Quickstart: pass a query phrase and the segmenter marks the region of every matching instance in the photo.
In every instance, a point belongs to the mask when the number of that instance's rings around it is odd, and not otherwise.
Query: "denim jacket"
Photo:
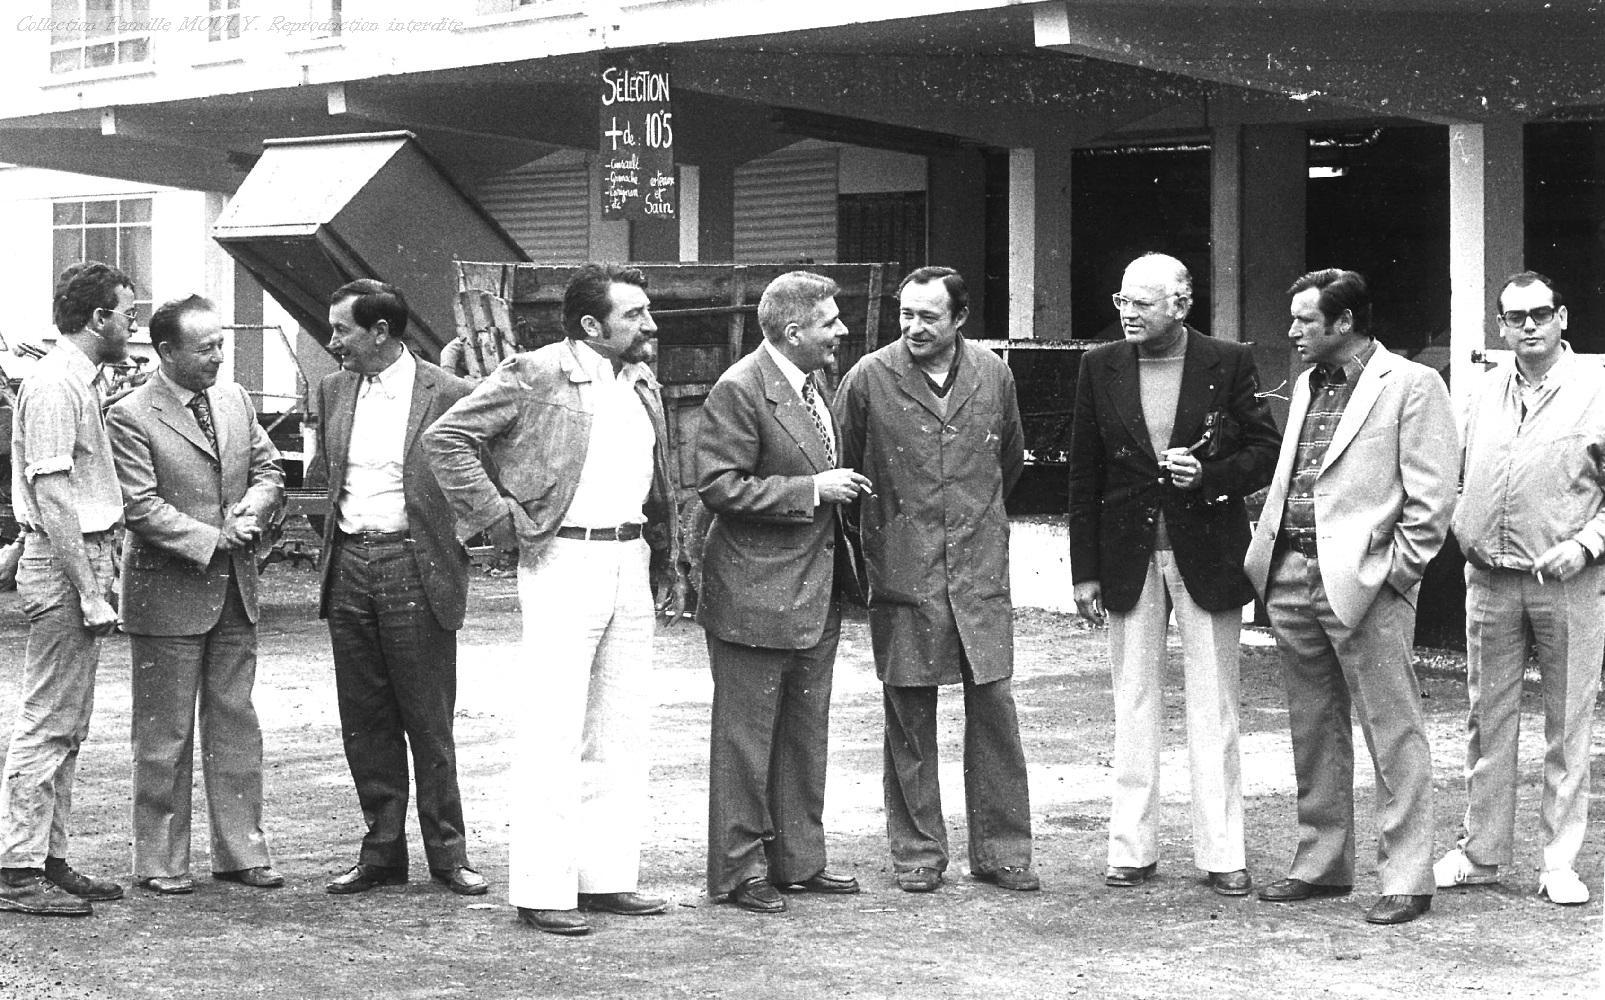
[[[423,434],[424,449],[455,514],[458,537],[465,542],[506,515],[511,515],[519,539],[520,565],[533,567],[561,525],[575,494],[590,440],[593,406],[588,389],[593,380],[566,340],[506,360],[470,394],[453,405]],[[678,500],[670,472],[667,428],[658,383],[648,367],[637,363],[625,369],[649,415],[655,435],[653,481],[643,510],[649,520],[644,535],[653,549],[654,572],[679,566]]]

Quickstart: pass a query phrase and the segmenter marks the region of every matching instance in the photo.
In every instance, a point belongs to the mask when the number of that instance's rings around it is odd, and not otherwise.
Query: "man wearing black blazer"
[[[487,881],[469,865],[453,735],[456,686],[456,631],[463,625],[469,556],[456,538],[451,510],[419,445],[420,433],[473,386],[410,354],[402,341],[409,314],[403,293],[392,285],[365,279],[345,284],[330,297],[330,351],[343,367],[320,383],[318,442],[308,481],[327,488],[330,511],[325,523],[319,615],[329,621],[344,747],[367,828],[357,865],[326,885],[331,894],[349,894],[408,881],[406,829],[409,744],[417,784],[418,816],[431,877],[459,895],[485,894]]]
[[[1240,564],[1251,537],[1243,498],[1269,482],[1280,440],[1259,389],[1250,348],[1205,337],[1184,323],[1191,300],[1191,277],[1178,259],[1150,253],[1129,264],[1116,303],[1125,341],[1095,348],[1082,359],[1075,404],[1070,463],[1069,525],[1075,598],[1081,616],[1100,623],[1108,611],[1116,727],[1113,790],[1106,885],[1126,888],[1146,881],[1156,870],[1166,622],[1174,609],[1183,644],[1195,862],[1217,894],[1245,895],[1252,885],[1245,863],[1238,729],[1238,649],[1241,609],[1254,595]]]

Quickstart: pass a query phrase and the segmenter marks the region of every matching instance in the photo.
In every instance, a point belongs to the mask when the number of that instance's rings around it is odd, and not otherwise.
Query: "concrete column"
[[[694,262],[700,260],[700,191],[701,169],[697,165],[681,164],[677,166],[679,199],[679,262]]]
[[[1212,335],[1220,339],[1240,342],[1244,340],[1243,321],[1243,182],[1242,125],[1229,124],[1213,127],[1211,139],[1211,167],[1210,226],[1212,310],[1209,329]]]
[[[1291,382],[1300,370],[1286,334],[1290,323],[1288,286],[1310,268],[1306,256],[1306,189],[1308,174],[1305,131],[1302,127],[1283,125],[1241,126],[1235,199],[1239,207],[1238,281],[1240,318],[1237,339],[1252,343],[1263,388],[1284,397],[1290,395]],[[1285,426],[1288,404],[1285,399],[1271,398],[1271,405],[1279,426]],[[1217,192],[1225,179],[1215,182]]]
[[[928,259],[930,263],[954,268],[964,275],[971,299],[969,320],[966,326],[967,334],[976,338],[987,336],[985,280],[986,172],[983,157],[979,150],[963,150],[928,157],[927,209]]]
[[[1071,149],[1066,143],[1011,150],[1009,164],[1009,240],[1008,255],[1010,300],[1009,333],[1010,338],[1070,339],[1073,335],[1070,325],[1071,179]]]
[[[1524,178],[1522,126],[1517,121],[1449,126],[1450,265],[1450,381],[1457,408],[1464,406],[1469,382],[1481,368],[1470,360],[1473,350],[1504,346],[1493,317],[1502,278],[1524,267]]]

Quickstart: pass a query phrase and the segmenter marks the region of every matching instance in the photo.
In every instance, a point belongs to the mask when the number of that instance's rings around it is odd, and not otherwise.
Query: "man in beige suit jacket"
[[[124,555],[122,610],[131,650],[134,777],[133,871],[139,885],[161,895],[188,893],[193,890],[189,869],[192,762],[197,710],[210,817],[213,877],[268,889],[284,884],[271,866],[262,821],[262,736],[252,700],[256,664],[257,578],[254,549],[261,526],[283,500],[279,455],[258,423],[245,390],[233,383],[216,384],[224,340],[218,314],[208,299],[193,296],[161,306],[152,317],[149,331],[161,364],[155,376],[109,410],[107,427],[121,485],[128,533]]]
[[[1388,352],[1369,336],[1370,302],[1364,279],[1355,272],[1330,269],[1303,276],[1292,287],[1290,336],[1303,360],[1315,363],[1296,383],[1276,473],[1245,561],[1245,571],[1267,606],[1284,665],[1298,793],[1299,841],[1289,876],[1262,889],[1260,898],[1284,903],[1349,893],[1354,883],[1353,753],[1350,708],[1354,705],[1376,768],[1381,897],[1365,916],[1369,922],[1387,924],[1411,921],[1431,907],[1432,875],[1431,760],[1412,662],[1415,603],[1424,569],[1444,542],[1454,503],[1459,460],[1456,427],[1447,391],[1435,371]]]

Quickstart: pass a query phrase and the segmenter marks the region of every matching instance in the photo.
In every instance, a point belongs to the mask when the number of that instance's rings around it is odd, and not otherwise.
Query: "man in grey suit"
[[[123,558],[122,609],[125,631],[131,635],[131,735],[134,761],[133,870],[138,886],[162,895],[190,893],[195,886],[189,873],[193,736],[198,716],[209,811],[212,877],[272,889],[284,883],[271,864],[263,823],[262,737],[252,698],[256,666],[258,596],[255,545],[263,523],[283,501],[283,479],[278,454],[258,422],[246,391],[235,383],[216,384],[225,340],[213,303],[196,295],[162,305],[152,316],[149,335],[160,360],[151,379],[110,408],[106,422],[121,487],[128,535]]]
[[[836,557],[845,553],[840,506],[871,490],[868,478],[838,465],[839,446],[818,372],[830,362],[845,331],[834,297],[839,290],[834,280],[796,270],[771,281],[757,306],[764,344],[724,372],[706,399],[697,447],[698,493],[714,517],[705,545],[699,618],[705,628],[714,683],[710,753],[708,892],[751,912],[774,913],[787,908],[778,888],[832,894],[858,893],[857,879],[828,872],[822,820],[832,677],[840,626]]]
[[[326,885],[330,894],[352,894],[408,881],[407,819],[409,744],[416,775],[419,823],[432,879],[461,895],[483,895],[488,882],[469,865],[455,754],[456,636],[466,609],[468,555],[453,533],[452,513],[420,446],[420,435],[437,417],[472,389],[469,383],[409,354],[403,342],[410,311],[399,287],[364,278],[338,288],[329,299],[330,351],[343,367],[320,382],[318,441],[308,481],[327,488],[331,514],[325,522],[319,614],[329,622],[344,747],[367,829],[357,864]]]
[[[1430,908],[1434,884],[1432,869],[1431,758],[1412,660],[1416,597],[1425,568],[1445,540],[1455,498],[1459,453],[1455,420],[1446,388],[1437,372],[1388,352],[1369,333],[1371,304],[1365,280],[1357,272],[1329,269],[1306,274],[1292,285],[1290,336],[1302,359],[1315,364],[1296,381],[1276,473],[1245,559],[1245,570],[1267,607],[1283,662],[1295,765],[1300,836],[1290,875],[1261,889],[1262,900],[1289,902],[1349,894],[1354,882],[1353,746],[1350,711],[1353,704],[1376,768],[1381,897],[1365,915],[1369,923],[1394,924],[1414,920]]]

